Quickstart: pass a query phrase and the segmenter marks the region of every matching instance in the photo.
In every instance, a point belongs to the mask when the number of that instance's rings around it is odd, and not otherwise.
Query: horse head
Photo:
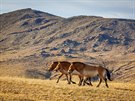
[[[53,62],[48,69],[48,71],[53,71],[56,67],[58,64],[58,62]]]

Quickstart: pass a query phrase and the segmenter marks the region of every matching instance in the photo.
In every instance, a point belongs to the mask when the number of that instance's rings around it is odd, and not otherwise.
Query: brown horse
[[[72,63],[63,61],[64,62],[58,62],[58,63],[57,67],[53,70],[58,71],[59,70],[61,72],[67,75],[69,75],[70,78],[69,77],[69,81],[73,82],[72,81],[71,77],[72,78],[71,74],[72,75],[78,75],[79,78],[81,82],[82,78],[79,72],[77,71],[73,71],[70,75],[68,72],[68,70],[70,66]],[[85,83],[92,86],[91,81],[89,77],[88,77],[84,80],[83,85],[85,85]],[[89,83],[88,83],[85,81],[89,80]],[[80,82],[79,85],[81,85]]]
[[[66,61],[56,61],[55,63],[54,61],[48,69],[48,71],[54,71],[52,70],[56,71],[56,69],[55,69],[59,63],[62,63],[63,65],[62,64],[63,68],[64,69],[60,69],[58,70],[62,73],[61,74],[58,78],[57,82],[55,83],[58,83],[60,79],[63,75],[65,75],[69,85],[72,81],[73,84],[77,84],[73,81],[72,80],[71,74],[70,76],[68,73],[68,69],[71,63]],[[69,81],[68,76],[68,74],[70,79]]]
[[[89,65],[79,62],[73,62],[70,66],[68,72],[70,74],[75,70],[80,73],[80,75],[82,78],[87,77],[94,77],[98,75],[100,79],[100,81],[98,85],[96,86],[99,87],[103,79],[105,81],[106,87],[109,87],[107,83],[107,79],[108,78],[111,82],[112,81],[110,77],[110,73],[109,73],[108,69],[105,68],[101,66],[95,66]],[[82,83],[83,79],[81,79],[80,81],[80,85]],[[105,77],[107,76],[107,78]]]

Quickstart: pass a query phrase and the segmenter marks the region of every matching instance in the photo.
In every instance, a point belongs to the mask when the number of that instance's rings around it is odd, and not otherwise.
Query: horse
[[[65,75],[69,85],[70,83],[71,85],[71,81],[73,84],[77,84],[73,81],[72,82],[72,78],[71,75],[68,74],[68,73],[67,70],[68,72],[68,67],[69,67],[71,63],[66,61],[56,61],[55,63],[54,61],[48,69],[48,71],[54,71],[52,70],[57,71],[55,68],[56,68],[59,63],[60,63],[64,64],[62,65],[63,67],[64,68],[59,70],[61,73],[59,77],[58,78],[58,79],[56,83],[58,83],[60,79],[63,75]],[[69,75],[70,78],[70,80],[68,79],[68,75]]]
[[[79,72],[75,71],[74,71],[70,74],[68,72],[68,70],[70,66],[72,63],[65,61],[61,62],[58,62],[58,64],[54,70],[56,71],[60,70],[59,71],[66,74],[67,76],[68,74],[70,78],[69,77],[69,81],[73,82],[71,78],[73,77],[71,75],[78,75],[79,79],[82,80],[82,77],[81,77]],[[88,77],[84,80],[83,85],[85,85],[85,82],[87,85],[91,85],[92,86],[91,82],[91,78]],[[88,83],[85,81],[89,80],[89,83]],[[78,85],[80,86],[82,84],[79,83]]]
[[[99,65],[97,66],[89,65],[79,62],[72,62],[72,63],[69,68],[68,73],[71,74],[72,74],[72,72],[76,70],[76,71],[80,73],[80,75],[82,78],[87,77],[94,77],[98,75],[100,79],[99,84],[96,86],[99,87],[102,81],[103,80],[104,80],[107,88],[109,87],[107,83],[107,79],[108,78],[111,82],[112,81],[111,78],[111,76],[109,70],[105,68],[104,67]],[[82,83],[83,79],[80,79],[80,85]],[[107,76],[107,78],[105,77]]]

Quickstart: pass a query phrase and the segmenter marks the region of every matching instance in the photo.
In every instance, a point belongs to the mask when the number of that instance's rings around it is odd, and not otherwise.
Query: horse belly
[[[77,71],[75,69],[72,73],[72,75],[79,75],[81,74]]]
[[[85,76],[92,77],[97,76],[98,72],[99,71],[83,71],[83,75]]]
[[[67,74],[68,74],[68,71],[64,70],[61,70],[62,73]]]

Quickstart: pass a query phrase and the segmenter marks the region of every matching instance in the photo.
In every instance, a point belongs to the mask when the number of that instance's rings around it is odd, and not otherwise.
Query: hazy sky
[[[110,18],[122,18],[135,19],[135,0],[0,0],[0,14],[12,11],[19,9],[27,8],[31,8],[33,9],[42,11],[50,13],[58,16],[67,17],[75,16],[80,15],[100,16]]]

